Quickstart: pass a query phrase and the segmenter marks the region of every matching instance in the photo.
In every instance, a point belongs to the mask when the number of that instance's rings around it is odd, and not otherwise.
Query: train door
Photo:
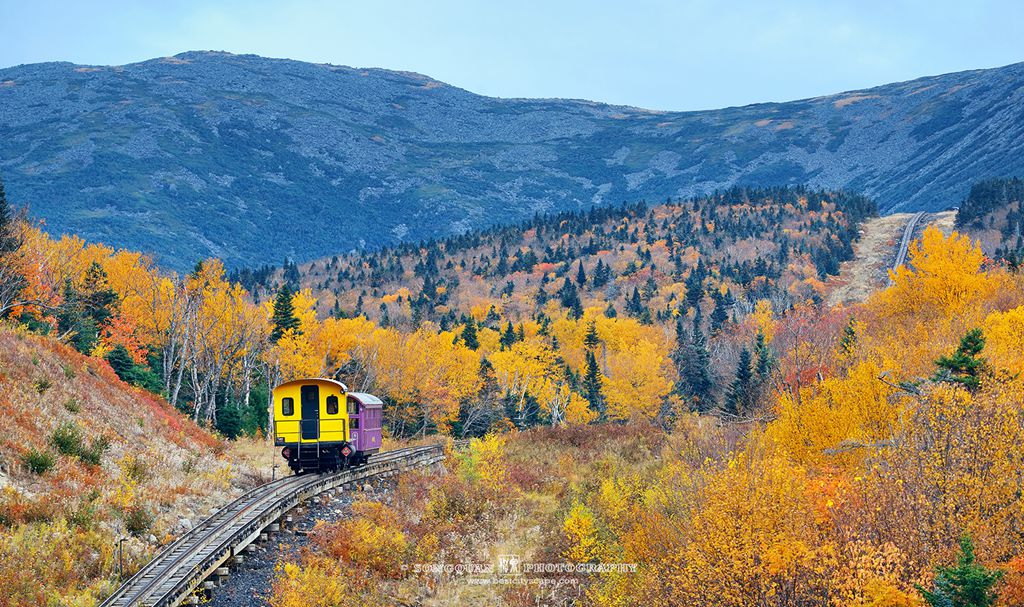
[[[301,438],[305,440],[319,440],[320,401],[319,394],[319,385],[301,385],[300,399],[301,401]]]
[[[361,437],[360,410],[358,406],[358,400],[350,395],[347,399],[347,410],[350,426],[350,441],[356,451],[360,450],[362,442]]]

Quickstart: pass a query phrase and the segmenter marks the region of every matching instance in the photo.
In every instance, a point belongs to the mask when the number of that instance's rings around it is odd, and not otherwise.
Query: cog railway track
[[[208,579],[232,561],[236,562],[248,547],[291,510],[307,499],[326,491],[375,477],[387,477],[412,468],[429,465],[444,459],[443,444],[428,446],[402,449],[376,454],[367,465],[335,473],[291,476],[268,483],[251,490],[218,510],[162,549],[154,558],[120,586],[100,607],[175,607],[187,599]]]
[[[905,227],[896,256],[891,268],[894,272],[900,266],[905,264],[907,257],[910,243],[917,228],[925,213],[923,212],[916,212],[909,220]],[[887,282],[890,287],[893,283],[891,276]]]

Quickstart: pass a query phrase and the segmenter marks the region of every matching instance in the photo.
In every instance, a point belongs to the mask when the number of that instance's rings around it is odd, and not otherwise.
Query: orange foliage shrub
[[[387,506],[374,502],[357,502],[353,507],[353,518],[331,525],[318,525],[313,536],[314,545],[324,554],[336,560],[343,565],[366,568],[371,574],[389,578],[398,576],[410,546],[401,528],[398,513]]]

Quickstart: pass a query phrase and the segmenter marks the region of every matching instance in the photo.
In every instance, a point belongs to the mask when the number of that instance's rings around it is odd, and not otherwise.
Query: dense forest
[[[227,275],[219,260],[207,260],[185,276],[163,273],[143,255],[85,243],[72,235],[55,240],[23,221],[19,246],[7,256],[19,288],[2,302],[2,311],[36,331],[58,336],[82,352],[104,358],[126,380],[166,396],[173,405],[230,436],[265,429],[267,387],[285,378],[330,375],[386,398],[388,426],[396,436],[436,431],[478,435],[500,423],[521,427],[542,423],[640,418],[667,421],[687,410],[713,411],[740,417],[751,415],[758,395],[779,379],[771,373],[775,354],[759,327],[766,318],[821,301],[826,281],[851,254],[859,223],[876,211],[872,202],[858,195],[793,188],[731,190],[708,197],[648,206],[642,203],[537,218],[525,224],[374,252],[352,253],[305,265]]]
[[[458,237],[368,252],[355,252],[301,265],[292,264],[234,275],[256,293],[270,298],[281,289],[307,290],[316,298],[320,312],[339,319],[364,317],[382,327],[414,332],[427,322],[454,333],[456,341],[480,353],[486,373],[494,349],[502,353],[535,334],[563,368],[561,372],[571,390],[585,396],[592,410],[605,416],[599,376],[609,377],[609,342],[600,338],[603,325],[632,323],[649,335],[657,356],[665,360],[661,379],[674,387],[667,394],[655,393],[661,417],[671,412],[673,396],[685,401],[683,408],[741,413],[758,390],[746,385],[767,382],[772,355],[757,335],[740,328],[761,306],[761,314],[782,313],[796,305],[820,303],[826,282],[853,253],[852,245],[862,221],[875,213],[874,204],[863,196],[798,188],[737,188],[710,196],[649,206],[642,203],[537,217],[521,225],[468,233]],[[503,416],[496,409],[482,418],[463,411],[459,431],[471,417],[476,432]],[[366,369],[356,364],[341,370],[344,376],[361,379]],[[516,423],[537,422],[544,412],[535,410]],[[577,328],[568,340],[556,330],[568,323]],[[600,341],[601,349],[593,362],[588,351]],[[758,366],[761,382],[745,370]]]
[[[528,302],[507,301],[518,293],[541,307],[552,294],[575,304],[574,289],[585,302],[599,301],[613,308],[645,314],[638,307],[630,308],[634,287],[648,287],[648,298],[656,287],[689,280],[686,306],[670,297],[660,306],[643,305],[656,319],[697,307],[703,295],[722,289],[740,292],[748,302],[773,296],[781,309],[806,299],[818,300],[822,290],[813,282],[838,273],[839,263],[850,258],[859,223],[877,212],[873,202],[859,195],[794,188],[736,188],[712,196],[666,203],[651,207],[643,203],[542,216],[516,226],[469,232],[463,236],[366,252],[354,252],[298,266],[287,262],[281,270],[243,271],[236,276],[248,287],[277,288],[283,283],[311,289],[336,317],[362,314],[380,321],[386,310],[389,323],[414,326],[425,319],[452,325],[479,300],[492,300],[514,311],[515,320],[534,312]],[[787,289],[802,280],[806,284],[787,293]],[[487,289],[473,289],[481,281]]]

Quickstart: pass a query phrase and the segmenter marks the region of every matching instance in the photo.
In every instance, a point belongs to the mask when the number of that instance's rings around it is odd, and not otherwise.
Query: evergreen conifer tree
[[[284,280],[291,288],[298,289],[300,282],[300,275],[297,264],[293,261],[286,259],[283,266],[283,274]]]
[[[62,302],[54,315],[57,321],[57,327],[60,334],[66,337],[71,345],[83,354],[91,355],[99,341],[99,334],[102,327],[115,314],[118,298],[109,284],[107,274],[98,263],[93,262],[86,272],[81,290],[75,289],[70,280],[65,282]]]
[[[602,384],[602,376],[593,350],[588,350],[586,356],[586,365],[583,380],[583,389],[584,395],[588,401],[590,408],[598,414],[600,419],[604,419],[605,411],[601,390]]]
[[[698,260],[698,264],[691,272],[685,281],[686,295],[686,302],[689,307],[698,307],[699,304],[704,294],[703,282],[705,277],[706,270],[703,264],[703,258]]]
[[[468,349],[475,350],[479,348],[479,343],[476,323],[474,319],[468,318],[465,324],[461,335],[463,342]]]
[[[156,373],[146,365],[136,363],[123,345],[118,344],[109,352],[104,357],[119,378],[130,384],[141,387],[154,393],[160,393],[162,383]]]
[[[986,367],[986,358],[979,356],[985,345],[985,338],[980,328],[974,328],[967,332],[962,338],[955,352],[949,356],[942,356],[934,362],[940,368],[933,378],[939,381],[948,381],[960,384],[970,390],[979,388],[981,375]]]
[[[650,311],[643,303],[642,298],[638,289],[635,286],[633,291],[627,302],[626,311],[629,316],[640,320],[646,324],[650,324],[651,318]]]
[[[135,364],[127,350],[123,345],[118,344],[104,357],[118,377],[124,381],[129,382]]]
[[[720,333],[728,319],[728,304],[723,296],[716,295],[715,300],[715,306],[710,317],[710,328],[712,336]]]
[[[511,321],[508,321],[499,339],[500,348],[503,350],[510,348],[516,341],[516,334]]]
[[[535,305],[538,307],[543,307],[547,302],[549,297],[542,284],[538,289],[535,298]]]
[[[656,293],[658,289],[656,282],[653,275],[648,277],[647,281],[646,281],[642,295],[644,300],[650,300]]]
[[[599,343],[599,336],[596,330],[596,324],[592,319],[587,325],[587,329],[584,338],[584,344],[586,348],[591,349],[595,348]]]
[[[110,286],[107,273],[95,260],[87,270],[83,282],[81,298],[85,313],[93,318],[97,326],[103,326],[114,313],[117,306],[118,298],[117,294]]]
[[[577,298],[570,309],[568,314],[569,318],[574,320],[578,320],[583,317],[584,312],[581,301]]]
[[[562,287],[559,292],[560,302],[563,307],[570,310],[580,303],[577,290],[573,283],[567,278],[566,278]]]
[[[711,410],[714,404],[715,380],[711,365],[711,356],[703,333],[700,327],[698,314],[695,320],[691,334],[691,338],[685,364],[683,368],[683,373],[690,395],[693,399],[696,409],[703,412]]]
[[[745,347],[741,350],[734,378],[727,391],[724,405],[724,409],[727,414],[734,416],[739,416],[747,413],[752,408],[754,392],[754,373],[751,353],[749,349]]]
[[[851,316],[843,330],[839,345],[841,351],[846,354],[852,354],[856,345],[858,339],[855,326],[855,319]]]
[[[610,267],[602,262],[604,261],[599,259],[597,264],[595,267],[591,277],[591,283],[595,289],[600,288],[609,282],[610,278]]]
[[[538,334],[546,337],[550,335],[550,319],[546,314],[541,313],[538,318],[540,325],[538,330]]]
[[[679,372],[679,378],[675,387],[678,394],[685,397],[689,394],[683,375],[683,370],[686,363],[686,359],[689,353],[689,336],[685,330],[681,318],[676,318],[675,329],[676,346],[671,355],[672,360]]]
[[[20,240],[16,234],[16,228],[17,218],[6,197],[2,179],[0,179],[0,257],[13,252],[19,248],[20,244]]]
[[[284,334],[287,330],[291,330],[297,333],[300,332],[300,323],[294,311],[293,302],[294,294],[287,283],[278,291],[274,301],[272,321],[274,326],[271,335],[271,339],[276,343]],[[362,297],[360,295],[359,306],[360,311],[362,307]]]
[[[1003,572],[996,570],[990,570],[976,562],[973,543],[969,536],[964,536],[960,543],[961,553],[956,567],[940,567],[937,571],[932,590],[926,590],[918,585],[919,590],[930,607],[993,607],[998,599],[995,584],[1001,579]]]
[[[216,429],[227,438],[232,440],[238,437],[242,431],[242,415],[237,404],[225,401],[222,403],[218,403],[216,410]]]
[[[15,306],[23,292],[26,284],[26,280],[16,261],[15,253],[19,250],[22,241],[18,224],[18,219],[7,201],[2,180],[0,180],[0,317],[5,316],[10,309]]]
[[[755,341],[754,352],[756,355],[756,369],[758,377],[761,382],[767,381],[775,365],[775,358],[770,348],[767,344],[763,331],[758,330]]]

